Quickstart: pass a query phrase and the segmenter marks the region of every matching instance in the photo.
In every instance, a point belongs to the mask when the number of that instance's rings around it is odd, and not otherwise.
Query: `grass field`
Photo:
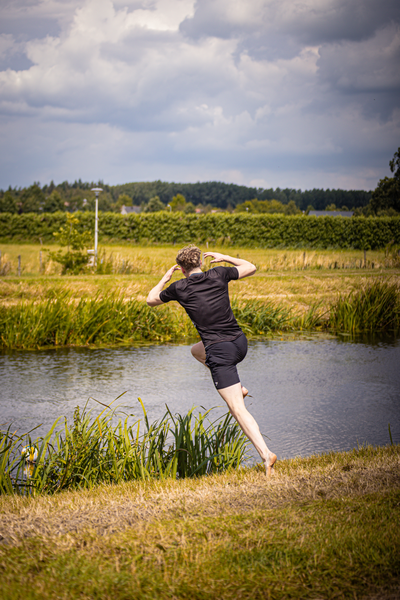
[[[248,279],[231,283],[231,294],[244,299],[273,300],[296,309],[301,313],[317,301],[326,307],[341,293],[347,293],[375,276],[400,282],[400,259],[396,254],[385,256],[384,250],[367,252],[367,263],[364,269],[364,255],[361,251],[339,250],[314,250],[310,251],[225,248],[213,248],[209,247],[216,250],[245,258],[253,262],[258,268],[256,275]],[[164,272],[174,263],[177,250],[177,246],[110,246],[100,249],[100,257],[104,251],[108,259],[112,258],[115,272],[108,275],[59,276],[60,266],[46,260],[46,254],[40,245],[23,245],[3,244],[0,248],[2,256],[1,263],[4,275],[0,280],[0,298],[3,303],[12,303],[19,299],[45,299],[67,289],[77,298],[92,297],[99,291],[107,294],[117,290],[122,292],[127,299],[145,300],[148,292],[158,281]],[[39,274],[39,255],[41,248],[43,252],[43,275]],[[18,263],[17,255],[21,256],[21,277],[17,275]]]
[[[275,475],[268,481],[260,468],[243,469],[197,479],[138,482],[98,486],[92,489],[36,498],[9,496],[0,497],[0,590],[3,599],[113,599],[266,599],[394,599],[400,596],[400,446],[382,448],[362,447],[350,452],[277,462]]]

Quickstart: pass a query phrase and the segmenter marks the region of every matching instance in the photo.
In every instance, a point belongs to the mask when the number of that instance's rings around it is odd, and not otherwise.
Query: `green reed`
[[[113,484],[131,480],[138,480],[192,477],[220,472],[239,467],[247,455],[248,441],[233,418],[229,413],[211,423],[208,418],[212,409],[195,415],[194,408],[185,415],[172,415],[169,408],[160,420],[150,423],[144,405],[139,397],[144,417],[131,423],[132,414],[118,419],[117,425],[113,424],[118,413],[108,405],[99,416],[94,416],[90,410],[76,408],[71,427],[66,418],[62,430],[56,430],[61,418],[55,421],[48,434],[33,441],[30,434],[20,435],[12,434],[10,430],[0,432],[0,494],[53,493],[67,489],[85,489],[101,483]],[[36,460],[29,463],[29,451],[25,454],[24,447],[37,452]]]
[[[329,327],[337,331],[342,331],[351,333],[366,332],[392,331],[397,332],[400,328],[400,302],[399,285],[377,279],[346,295],[340,296],[330,309]]]
[[[121,292],[116,291],[107,295],[97,294],[91,298],[76,299],[71,291],[62,290],[58,295],[39,301],[25,300],[13,305],[0,307],[0,349],[27,349],[60,346],[114,345],[141,342],[162,342],[195,338],[197,332],[181,307],[170,304],[151,309],[144,301],[125,298]],[[269,301],[232,299],[232,307],[239,324],[248,336],[257,336],[276,331],[288,331],[325,329],[349,332],[399,331],[400,325],[400,297],[398,284],[376,279],[345,296],[341,296],[329,307],[321,309],[321,303],[313,303],[305,313],[300,315],[286,306]]]
[[[109,345],[139,341],[167,341],[185,333],[188,326],[182,328],[182,324],[177,321],[177,314],[168,307],[161,307],[161,310],[153,310],[144,303],[137,300],[126,300],[118,291],[103,297],[98,293],[95,297],[76,300],[70,291],[63,291],[57,297],[37,302],[23,301],[15,305],[0,308],[0,331],[1,347],[6,348],[26,349],[53,346],[101,344]]]

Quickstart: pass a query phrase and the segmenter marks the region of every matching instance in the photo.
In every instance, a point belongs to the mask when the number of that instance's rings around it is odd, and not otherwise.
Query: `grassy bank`
[[[399,474],[400,446],[360,448],[351,452],[282,461],[277,464],[275,476],[268,481],[260,470],[253,468],[195,479],[137,482],[100,486],[91,490],[61,493],[53,497],[0,497],[1,543],[0,547],[1,591],[4,600],[69,598],[116,600],[152,598],[202,599],[209,598],[227,599],[342,598],[397,598],[400,582],[400,479]]]
[[[170,304],[153,309],[148,307],[145,302],[134,299],[127,300],[120,291],[102,295],[98,294],[93,298],[82,297],[76,300],[71,291],[63,289],[56,294],[53,290],[48,299],[36,301],[30,299],[2,305],[0,309],[0,346],[4,349],[26,349],[46,347],[130,344],[137,342],[163,342],[196,339],[196,331],[183,310],[175,304]],[[342,331],[350,333],[387,331],[397,333],[400,328],[400,296],[398,284],[394,281],[386,281],[382,279],[373,279],[347,294],[339,295],[328,307],[316,302],[301,312],[286,306],[281,302],[253,299],[234,299],[232,303],[233,310],[239,324],[248,336],[259,336],[273,332],[323,329],[334,332]]]

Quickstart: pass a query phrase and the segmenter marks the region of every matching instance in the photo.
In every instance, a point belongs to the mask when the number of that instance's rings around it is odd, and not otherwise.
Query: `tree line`
[[[66,181],[56,185],[52,182],[42,186],[37,181],[27,188],[10,188],[6,191],[0,190],[0,212],[23,213],[93,211],[95,207],[95,196],[91,188],[100,187],[104,190],[99,196],[99,211],[120,212],[122,206],[140,206],[143,212],[156,212],[160,210],[207,213],[213,210],[221,210],[231,212],[264,212],[288,214],[297,214],[314,210],[354,210],[356,216],[390,216],[400,213],[400,147],[389,164],[393,177],[386,177],[379,181],[377,188],[372,191],[332,189],[319,189],[305,190],[289,188],[257,188],[214,181],[199,183],[181,183],[157,181],[151,182],[135,182],[111,186],[100,181],[96,182],[83,182],[79,179],[73,183]]]

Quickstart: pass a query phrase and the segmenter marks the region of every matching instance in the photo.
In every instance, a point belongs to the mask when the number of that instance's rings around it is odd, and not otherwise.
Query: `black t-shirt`
[[[228,289],[229,281],[238,279],[239,275],[237,267],[224,267],[220,266],[203,273],[194,273],[188,278],[182,279],[173,283],[160,293],[160,298],[163,303],[175,300],[184,308],[198,331],[205,347],[211,344],[222,341],[230,341],[237,338],[242,332],[233,314],[230,303]]]

